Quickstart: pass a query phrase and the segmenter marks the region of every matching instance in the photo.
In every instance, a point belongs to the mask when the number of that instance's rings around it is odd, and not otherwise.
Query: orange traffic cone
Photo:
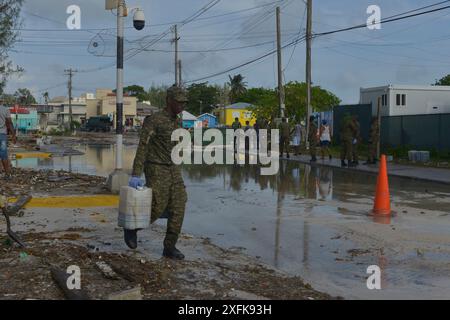
[[[386,159],[386,155],[382,155],[380,162],[379,173],[377,181],[376,192],[374,206],[373,210],[374,214],[385,215],[390,215],[391,211],[390,202],[389,186],[388,179],[387,166]]]

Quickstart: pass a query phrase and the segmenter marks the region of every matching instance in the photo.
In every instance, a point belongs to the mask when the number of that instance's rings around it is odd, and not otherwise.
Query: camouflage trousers
[[[352,143],[352,158],[354,162],[358,162],[359,160],[359,151],[358,153],[359,142],[358,142],[355,144]]]
[[[280,139],[280,144],[279,146],[280,150],[280,154],[281,154],[285,153],[289,155],[289,137],[285,137],[281,136]]]
[[[374,162],[377,157],[377,148],[378,142],[376,141],[371,141],[369,142],[368,157],[368,161],[370,162]]]
[[[174,247],[180,234],[184,218],[187,195],[181,172],[180,167],[173,165],[172,166],[152,164],[147,164],[145,168],[145,175],[147,183],[147,187],[152,188],[152,202],[151,223],[154,223],[166,210],[168,214],[168,218],[166,234],[164,241],[164,247],[169,248]]]
[[[352,161],[352,150],[353,152],[352,140],[350,139],[341,139],[341,160],[343,160],[347,159],[348,161]]]
[[[310,156],[313,158],[315,158],[317,154],[317,140],[315,139],[313,140],[309,140],[309,146]]]

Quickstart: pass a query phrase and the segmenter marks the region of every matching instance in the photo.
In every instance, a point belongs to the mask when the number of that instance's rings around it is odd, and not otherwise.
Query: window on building
[[[401,104],[402,106],[406,106],[406,94],[402,94],[402,98],[401,101],[402,99]]]
[[[382,97],[382,106],[387,106],[388,102],[387,104],[387,94],[383,94]]]
[[[401,106],[401,96],[402,96],[401,94],[397,94],[396,97],[396,104],[397,106]]]

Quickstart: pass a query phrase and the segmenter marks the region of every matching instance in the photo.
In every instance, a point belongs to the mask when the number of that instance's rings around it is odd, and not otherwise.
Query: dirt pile
[[[0,194],[9,197],[17,197],[21,195],[26,195],[34,193],[50,193],[54,195],[67,193],[69,190],[71,194],[87,194],[106,193],[106,179],[101,177],[55,170],[37,170],[31,169],[13,168],[12,176],[10,180],[6,180],[4,177],[0,176]]]

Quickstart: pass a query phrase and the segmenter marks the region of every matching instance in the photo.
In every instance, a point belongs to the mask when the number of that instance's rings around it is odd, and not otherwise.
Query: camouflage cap
[[[188,100],[187,94],[185,90],[178,86],[174,85],[167,89],[167,97],[177,101],[180,102],[187,102]]]

